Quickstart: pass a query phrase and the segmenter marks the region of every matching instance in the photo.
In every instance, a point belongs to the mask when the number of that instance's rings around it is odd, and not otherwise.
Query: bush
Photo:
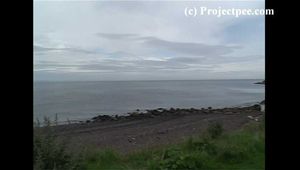
[[[239,163],[248,158],[248,154],[246,148],[247,150],[246,146],[245,148],[237,146],[228,146],[219,151],[218,157],[218,161],[219,160],[225,163]]]
[[[163,160],[161,160],[159,169],[164,170],[180,170],[187,169],[185,170],[192,169],[198,170],[202,169],[206,169],[206,164],[205,160],[207,160],[205,154],[197,153],[185,153],[181,150],[177,149],[171,149],[167,150],[164,156]]]
[[[207,131],[209,135],[212,139],[214,139],[222,135],[223,131],[223,126],[218,122],[214,122],[216,123],[211,123],[208,128]]]
[[[202,138],[198,139],[189,138],[185,143],[185,148],[189,151],[194,152],[196,151],[201,152],[205,152],[212,155],[216,154],[216,147],[210,140],[206,138]]]
[[[65,169],[71,170],[82,169],[79,159],[75,158],[75,155],[67,152],[66,147],[66,143],[64,142],[59,142],[55,136],[48,130],[51,128],[47,127],[49,128],[42,132],[40,131],[35,130],[34,134],[33,153],[33,160],[34,170],[67,170]]]

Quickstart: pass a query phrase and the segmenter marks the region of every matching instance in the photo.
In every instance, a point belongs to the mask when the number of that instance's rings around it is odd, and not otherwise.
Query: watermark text
[[[201,7],[186,7],[184,11],[185,16],[190,17],[195,17],[199,15],[202,16],[214,16],[218,17],[227,16],[233,16],[237,18],[241,16],[250,16],[254,15],[259,16],[274,15],[274,9],[254,9],[246,8],[242,9],[232,8],[224,8],[220,7],[216,8],[210,8],[203,6]]]

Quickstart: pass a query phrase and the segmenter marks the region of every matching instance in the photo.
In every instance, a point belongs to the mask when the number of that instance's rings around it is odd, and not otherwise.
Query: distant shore
[[[256,82],[255,84],[265,84],[265,80],[264,80],[260,82]]]

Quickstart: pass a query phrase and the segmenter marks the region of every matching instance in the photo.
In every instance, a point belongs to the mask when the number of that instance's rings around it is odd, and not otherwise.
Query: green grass
[[[242,129],[228,134],[220,134],[220,126],[217,125],[215,130],[208,130],[207,135],[204,135],[197,138],[191,138],[180,144],[152,150],[145,150],[127,155],[119,155],[118,153],[111,151],[95,151],[96,154],[85,160],[85,165],[86,169],[95,170],[93,169],[102,170],[111,170],[122,169],[127,170],[131,169],[160,170],[166,169],[171,170],[191,169],[196,170],[219,170],[223,169],[230,170],[260,170],[264,169],[265,152],[264,137],[264,129],[261,123],[253,123],[246,126]]]
[[[223,132],[222,126],[218,124],[213,124],[210,126],[205,134],[198,137],[190,138],[179,144],[166,146],[153,149],[147,149],[137,152],[125,155],[120,154],[111,150],[95,150],[91,149],[82,153],[80,161],[75,163],[80,164],[80,169],[93,170],[165,170],[189,170],[187,169],[196,170],[260,170],[264,169],[265,151],[265,145],[264,141],[265,137],[264,132],[264,124],[260,123],[254,122],[237,131],[232,132],[225,134],[221,133]],[[68,161],[66,162],[71,162],[72,155],[67,155]]]

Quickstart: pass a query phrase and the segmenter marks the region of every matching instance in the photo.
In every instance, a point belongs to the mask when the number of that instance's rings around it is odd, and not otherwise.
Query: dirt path
[[[232,112],[232,110],[223,111],[219,109],[216,111],[213,110],[209,113],[204,113],[200,111],[194,113],[179,115],[174,115],[160,116],[138,120],[128,120],[108,121],[89,123],[59,126],[54,128],[57,134],[68,139],[72,142],[74,147],[77,147],[89,145],[95,145],[100,148],[112,148],[121,152],[126,153],[144,148],[151,148],[151,147],[179,142],[187,137],[200,135],[205,130],[206,130],[210,122],[216,121],[222,123],[225,131],[228,131],[238,129],[248,122],[254,121],[247,116],[249,116],[260,118],[264,114],[254,107],[246,107],[248,108],[239,109]]]

